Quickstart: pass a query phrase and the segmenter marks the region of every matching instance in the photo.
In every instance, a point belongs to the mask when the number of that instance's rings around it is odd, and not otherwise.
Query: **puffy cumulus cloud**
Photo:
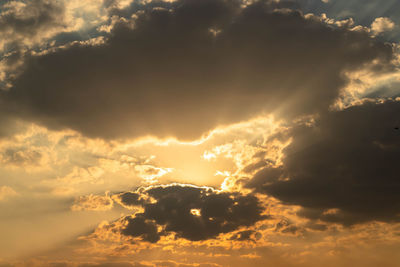
[[[71,210],[76,211],[105,211],[109,210],[113,208],[113,201],[108,192],[106,192],[104,196],[91,194],[86,196],[81,196],[75,199],[74,203],[71,207]]]
[[[247,187],[253,188],[257,191],[272,195],[287,204],[301,205],[303,209],[297,213],[308,218],[347,225],[372,221],[382,221],[386,222],[399,221],[400,209],[398,192],[400,188],[398,177],[400,169],[397,163],[400,155],[400,133],[398,129],[400,121],[398,117],[400,110],[400,101],[388,101],[381,103],[366,101],[361,105],[351,107],[341,111],[337,111],[324,114],[312,124],[296,126],[289,133],[292,137],[292,143],[285,148],[282,166],[273,168],[265,168],[259,172],[247,183]]]
[[[0,48],[2,49],[13,50],[14,46],[18,46],[24,44],[29,46],[53,35],[57,31],[65,27],[64,21],[65,7],[62,1],[34,0],[28,1],[4,1],[1,6],[0,21]]]
[[[12,0],[10,1],[2,1],[0,14],[0,51],[7,52],[1,56],[10,57],[14,52],[18,53],[22,51],[26,52],[23,48],[30,49],[40,47],[44,48],[58,44],[66,43],[77,40],[84,40],[88,38],[79,35],[102,23],[107,20],[106,11],[103,7],[103,0],[97,0],[84,1],[74,0],[53,0],[29,0],[25,1],[19,0]],[[11,54],[6,53],[11,52]]]
[[[400,95],[399,87],[400,75],[398,68],[400,63],[399,45],[394,45],[396,61],[398,61],[394,64],[395,68],[391,71],[385,72],[384,73],[380,72],[371,71],[371,68],[362,69],[348,74],[349,82],[342,92],[340,98],[335,102],[334,107],[336,109],[342,109],[354,105],[359,105],[365,99],[377,99],[375,100],[392,98],[394,99]]]
[[[126,192],[115,196],[120,199],[118,202],[125,206],[141,206],[143,211],[121,219],[122,221],[121,233],[126,236],[139,237],[144,240],[153,243],[157,242],[163,236],[174,233],[176,237],[194,241],[205,240],[215,238],[220,234],[232,232],[242,227],[250,227],[259,221],[267,218],[269,216],[263,215],[264,210],[260,202],[255,196],[236,193],[230,193],[217,191],[211,188],[176,184],[172,184],[167,186],[157,186],[139,189],[137,192]],[[238,240],[243,236],[240,233]]]
[[[264,134],[255,134],[251,136],[246,136],[236,135],[233,141],[225,140],[222,145],[218,145],[209,150],[205,151],[202,156],[204,160],[215,162],[223,160],[232,161],[232,166],[223,168],[223,166],[215,172],[214,176],[221,176],[222,180],[220,186],[223,191],[235,191],[246,192],[247,189],[242,187],[241,182],[254,175],[260,170],[266,167],[280,166],[283,155],[282,151],[290,142],[290,137],[282,134],[287,128],[284,124],[277,124],[273,125],[269,125],[268,130],[262,128],[257,130]],[[250,127],[245,129],[251,132]]]
[[[371,29],[375,34],[379,34],[384,32],[393,30],[395,26],[395,24],[390,18],[384,17],[379,17],[381,18],[376,18],[371,25]]]
[[[323,13],[327,13],[329,17],[337,18],[341,19],[350,17],[354,18],[356,22],[368,27],[376,17],[384,17],[399,18],[399,14],[398,12],[400,5],[397,0],[388,0],[383,3],[372,0],[354,0],[350,1],[344,0],[325,1],[319,0],[310,0],[306,1],[298,0],[292,0],[295,2],[306,12],[314,13],[318,14]],[[291,0],[280,0],[283,1],[293,1]]]
[[[157,179],[173,171],[173,169],[171,168],[163,168],[155,167],[151,165],[137,165],[136,164],[135,169],[138,174],[138,176],[142,178],[146,183],[153,184],[159,181]]]
[[[15,123],[16,128],[14,130],[17,132],[8,132],[10,134],[2,137],[0,143],[0,163],[2,163],[1,169],[8,170],[23,171],[29,173],[45,171],[50,171],[53,167],[58,168],[61,164],[65,162],[66,154],[60,155],[59,151],[56,150],[60,148],[57,144],[65,133],[51,133],[43,128],[38,127],[29,123],[23,122],[17,120]]]
[[[279,0],[282,1],[288,1],[295,2],[304,13],[310,13],[318,15],[326,14],[330,18],[337,20],[353,20],[357,26],[358,29],[364,28],[365,30],[369,30],[371,25],[376,18],[387,18],[396,23],[396,25],[400,18],[400,3],[396,0],[388,0],[384,2],[381,2],[373,0],[336,0],[332,1],[310,0],[305,1],[301,0]],[[377,35],[379,39],[392,42],[399,42],[400,38],[400,31],[399,27],[395,27],[389,31],[378,34]]]
[[[92,186],[100,184],[104,184],[104,178],[103,176],[105,172],[103,168],[96,166],[91,166],[86,168],[82,168],[74,166],[71,172],[64,176],[42,181],[42,184],[49,186],[53,189],[53,193],[57,195],[66,195],[76,193],[77,190],[82,189],[83,185],[88,184]]]
[[[0,161],[4,164],[15,165],[20,166],[31,165],[35,165],[40,164],[40,160],[41,161],[43,156],[39,151],[35,150],[29,150],[28,148],[22,147],[16,147],[12,148],[9,148],[0,154]]]
[[[12,87],[1,95],[18,115],[54,128],[72,128],[92,137],[114,138],[153,135],[161,137],[174,136],[181,139],[194,139],[219,125],[241,121],[260,113],[269,112],[288,117],[313,113],[326,109],[335,99],[346,82],[344,71],[355,70],[372,61],[387,65],[392,58],[392,47],[375,40],[364,31],[352,31],[346,26],[341,27],[330,25],[313,16],[304,16],[299,12],[283,8],[291,5],[274,1],[261,1],[244,7],[240,1],[209,0],[205,1],[181,0],[173,2],[153,2],[135,5],[129,16],[117,20],[104,44],[94,46],[77,43],[45,54],[27,57],[21,73],[13,82]]]
[[[129,156],[120,151],[119,148],[113,148],[117,151],[108,150],[102,151],[103,153],[91,151],[91,147],[87,147],[79,153],[85,152],[81,156],[69,146],[64,152],[63,156],[67,155],[74,158],[70,158],[51,167],[55,169],[62,167],[69,171],[41,181],[42,185],[48,188],[56,195],[77,195],[88,194],[94,191],[106,191],[111,190],[116,191],[120,191],[121,187],[125,187],[127,183],[132,184],[133,181],[137,186],[142,185],[147,185],[156,183],[157,179],[171,172],[172,168],[167,168],[157,167],[153,161],[153,157],[135,157]]]
[[[101,41],[100,33],[95,30],[95,27],[107,21],[106,10],[103,5],[103,0],[92,0],[88,1],[70,0],[12,0],[0,2],[0,90],[8,90],[11,86],[10,81],[18,75],[20,69],[25,63],[25,57],[29,57],[32,55],[46,53],[56,48],[74,42],[89,43],[93,44]],[[3,107],[0,112],[2,118],[7,109]]]

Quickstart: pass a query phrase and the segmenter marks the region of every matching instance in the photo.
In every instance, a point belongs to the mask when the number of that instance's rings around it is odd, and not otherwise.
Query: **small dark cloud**
[[[247,186],[275,197],[287,204],[301,205],[303,209],[298,214],[311,219],[348,225],[372,221],[382,221],[387,222],[400,221],[400,183],[399,179],[400,167],[399,163],[400,153],[400,135],[393,127],[399,122],[400,102],[387,101],[379,104],[369,102],[340,111],[335,111],[324,114],[311,126],[299,126],[292,129],[293,142],[284,150],[283,166],[279,169],[265,169],[256,174]]]
[[[242,195],[238,193],[233,193],[219,192],[209,188],[201,188],[192,186],[176,185],[152,187],[141,193],[151,197],[152,201],[143,204],[144,211],[141,213],[137,213],[132,217],[125,218],[127,225],[122,231],[123,234],[138,237],[142,237],[143,240],[151,242],[157,242],[162,234],[175,233],[176,237],[183,238],[193,241],[203,240],[215,238],[222,233],[229,233],[241,227],[248,227],[267,217],[262,215],[263,209],[257,198],[251,195]],[[162,226],[164,230],[157,233],[157,226]]]
[[[150,220],[146,220],[144,216],[140,214],[133,217],[127,217],[126,220],[128,224],[127,225],[122,231],[122,234],[135,237],[140,237],[145,241],[147,241],[153,243],[157,242],[160,238],[157,228],[156,224]]]
[[[144,201],[145,200],[141,199],[141,195],[139,193],[129,192],[125,192],[118,195],[118,197],[123,205],[130,206],[136,206],[140,205],[144,203]]]

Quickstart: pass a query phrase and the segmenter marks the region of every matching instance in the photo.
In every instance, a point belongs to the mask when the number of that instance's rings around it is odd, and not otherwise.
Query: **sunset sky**
[[[400,267],[400,0],[4,0],[0,3],[0,267],[347,267]]]

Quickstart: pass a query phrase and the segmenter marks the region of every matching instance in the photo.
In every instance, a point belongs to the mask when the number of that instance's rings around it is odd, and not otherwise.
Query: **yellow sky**
[[[47,0],[10,0],[0,4],[0,266],[32,267],[245,267],[249,266],[300,267],[400,266],[400,189],[398,160],[400,155],[400,101],[399,4],[389,0],[379,8],[372,2],[335,0],[289,1],[260,0],[254,1],[197,0],[157,1],[106,0],[81,1]]]

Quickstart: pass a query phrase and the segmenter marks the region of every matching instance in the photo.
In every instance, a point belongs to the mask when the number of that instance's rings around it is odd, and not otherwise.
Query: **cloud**
[[[260,239],[262,235],[259,233],[253,230],[245,230],[234,234],[230,239],[230,240],[245,241],[256,241],[253,239]]]
[[[26,128],[26,126],[21,123],[21,121],[13,115],[8,112],[4,111],[1,110],[1,107],[0,110],[0,139],[3,139],[12,136],[17,133],[23,132]],[[0,105],[3,104],[1,100],[0,101]]]
[[[355,70],[372,61],[387,65],[392,58],[392,47],[370,37],[368,33],[330,25],[313,16],[304,17],[300,12],[274,8],[291,6],[270,1],[261,1],[243,8],[239,1],[209,0],[204,1],[180,0],[173,3],[153,2],[146,4],[135,4],[129,17],[119,17],[104,44],[93,45],[77,43],[41,55],[27,56],[20,75],[13,81],[10,90],[1,94],[15,114],[55,129],[72,128],[90,137],[113,138],[126,138],[150,135],[161,137],[173,136],[182,139],[194,139],[219,125],[241,121],[264,112],[273,112],[278,116],[290,117],[313,113],[326,109],[335,99],[346,82],[344,71]]]
[[[39,165],[42,159],[43,155],[38,151],[33,149],[33,150],[29,149],[25,147],[15,147],[11,148],[8,148],[3,152],[0,153],[0,161],[4,164],[21,166],[30,165]]]
[[[148,199],[142,203],[136,193],[124,193],[119,195],[122,202],[126,205],[132,204],[137,205],[141,203],[143,211],[124,218],[126,226],[122,229],[121,233],[127,236],[140,237],[146,241],[154,243],[158,241],[162,235],[173,233],[178,237],[193,241],[205,240],[215,238],[222,233],[228,233],[243,227],[248,227],[263,219],[268,218],[263,214],[263,209],[259,201],[255,196],[236,193],[232,193],[220,192],[210,188],[176,184],[165,186],[161,186],[149,187],[141,191],[142,199]],[[162,227],[161,232],[158,227]]]
[[[158,267],[158,266],[161,267],[221,267],[221,265],[212,263],[182,263],[169,260],[167,261],[154,261],[154,265]]]
[[[0,2],[0,50],[6,58],[15,53],[38,51],[57,45],[61,45],[72,41],[88,39],[87,35],[90,30],[100,24],[104,23],[104,19],[109,17],[105,16],[106,11],[103,5],[103,0],[80,1],[76,0],[28,0],[24,1],[20,0],[11,0]],[[100,35],[93,33],[91,37]]]
[[[376,34],[381,34],[381,33],[393,30],[395,26],[395,23],[389,18],[383,17],[379,17],[381,18],[376,18],[371,25],[371,30]]]
[[[161,261],[143,262],[145,263],[137,262],[132,263],[126,262],[117,262],[104,263],[82,264],[77,266],[80,267],[218,267],[221,265],[210,263],[181,263],[168,260],[170,261]]]
[[[160,234],[158,233],[157,224],[151,221],[147,220],[144,216],[140,215],[136,215],[135,217],[127,217],[126,220],[127,224],[125,228],[122,230],[122,234],[129,236],[137,237],[141,237],[143,241],[149,241],[147,242],[155,243],[160,240]]]
[[[7,1],[1,5],[0,22],[0,45],[1,51],[4,47],[8,50],[12,50],[13,46],[26,45],[31,45],[38,42],[44,38],[48,38],[56,31],[66,27],[64,20],[65,7],[62,1],[34,0],[29,1]]]
[[[113,202],[112,198],[108,195],[108,192],[106,192],[105,196],[94,195],[92,194],[85,196],[81,196],[76,199],[75,199],[74,203],[71,207],[72,212],[73,211],[105,211],[109,210],[113,208]]]
[[[0,201],[3,201],[10,197],[12,197],[18,195],[18,194],[15,190],[8,186],[0,186]]]
[[[150,265],[138,263],[120,262],[112,262],[108,263],[97,263],[89,264],[91,263],[85,264],[81,264],[77,267],[153,267],[153,265]]]
[[[300,0],[293,0],[300,5],[302,10],[307,13],[313,13],[317,14],[326,13],[329,17],[337,19],[342,19],[351,17],[358,23],[364,26],[369,26],[376,17],[384,17],[399,18],[398,12],[400,5],[397,0],[388,0],[384,3],[373,0],[354,0],[350,1],[344,0],[327,1],[315,0],[304,1]],[[281,0],[284,1],[291,1],[289,0]]]
[[[383,103],[374,103],[365,100],[363,105],[354,106],[341,111],[331,112],[323,115],[312,125],[303,125],[294,127],[290,134],[293,139],[292,143],[284,149],[283,165],[279,168],[265,168],[259,172],[247,183],[248,187],[275,197],[287,204],[299,205],[303,207],[299,215],[312,219],[349,225],[371,221],[391,222],[400,220],[400,213],[399,196],[400,184],[398,179],[400,170],[398,162],[400,154],[400,133],[398,129],[400,122],[398,115],[400,111],[400,101],[387,101]]]
[[[142,197],[140,193],[130,192],[125,192],[114,196],[115,201],[124,207],[129,209],[136,206],[141,206],[143,203],[144,205],[145,200],[140,197]]]

